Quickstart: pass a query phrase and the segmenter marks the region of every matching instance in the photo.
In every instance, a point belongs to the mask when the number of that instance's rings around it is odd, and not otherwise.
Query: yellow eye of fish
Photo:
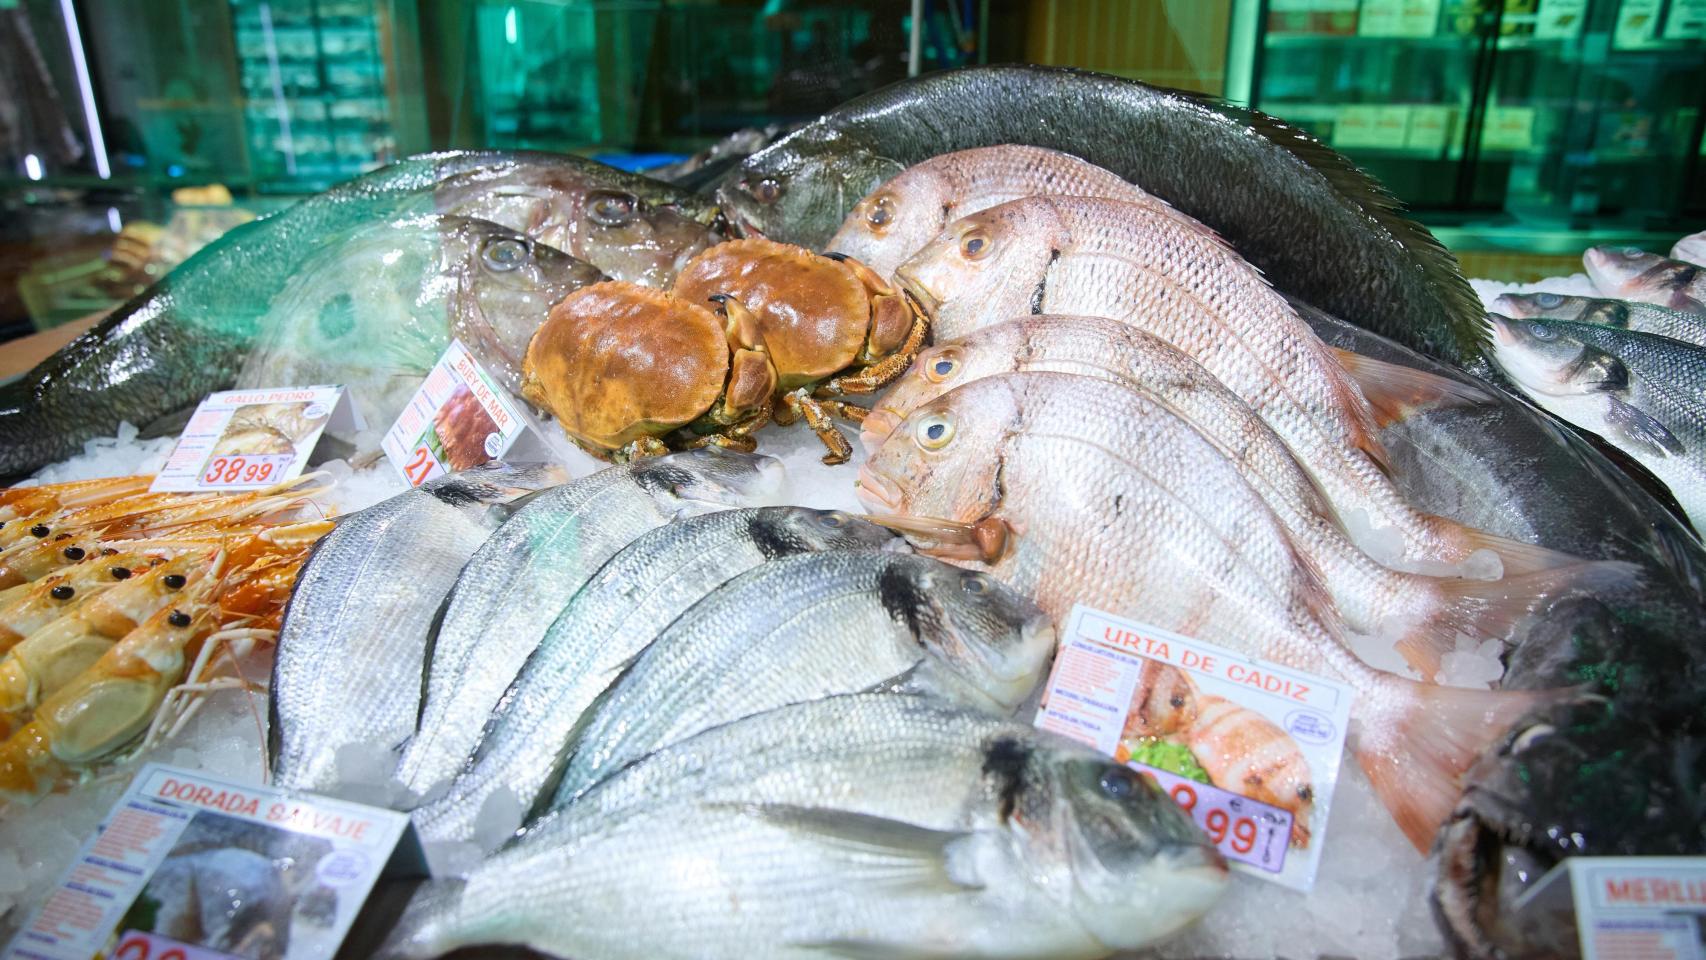
[[[951,441],[954,432],[952,422],[944,416],[936,415],[927,417],[919,422],[915,433],[917,441],[922,447],[931,450],[941,449]]]
[[[844,525],[845,519],[841,514],[835,513],[828,513],[823,515],[822,519],[822,523],[826,526],[833,528],[838,528]]]
[[[963,257],[972,260],[982,259],[988,253],[992,246],[992,242],[985,232],[980,229],[973,229],[961,236],[960,247]]]
[[[934,382],[943,382],[949,379],[956,373],[958,364],[956,360],[949,356],[943,355],[927,362],[925,369],[926,377]]]
[[[882,232],[892,223],[894,212],[892,198],[885,195],[874,200],[866,219],[870,227],[877,232]]]

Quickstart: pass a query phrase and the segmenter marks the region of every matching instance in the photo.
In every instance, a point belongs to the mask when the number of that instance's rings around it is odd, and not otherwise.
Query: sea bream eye
[[[925,368],[926,377],[934,382],[943,382],[956,374],[958,363],[952,356],[941,355],[926,361]]]
[[[482,255],[483,261],[488,268],[498,272],[512,271],[522,264],[528,254],[525,243],[515,239],[506,238],[493,241],[487,244]]]
[[[892,199],[885,195],[874,200],[865,220],[871,228],[880,232],[892,223],[894,212]]]
[[[962,235],[960,242],[960,250],[965,259],[976,260],[986,256],[992,246],[992,241],[982,229],[972,229]]]
[[[939,450],[951,441],[954,432],[952,422],[946,417],[939,415],[933,415],[920,420],[915,431],[917,442],[923,447],[930,450]]]

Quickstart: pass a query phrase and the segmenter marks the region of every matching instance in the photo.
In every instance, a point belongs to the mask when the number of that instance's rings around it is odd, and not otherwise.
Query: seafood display
[[[1706,474],[1696,449],[1706,442],[1706,289],[1695,236],[1662,257],[1631,248],[1589,249],[1584,282],[1489,293],[1368,177],[1306,134],[1253,110],[1095,73],[1016,65],[928,74],[857,99],[790,132],[737,137],[676,171],[708,194],[569,157],[477,151],[412,157],[231,231],[0,395],[0,475],[91,478],[0,488],[0,828],[37,821],[208,718],[253,708],[251,774],[285,790],[386,807],[411,823],[428,875],[382,882],[348,953],[424,959],[463,949],[522,948],[557,957],[1008,958],[1294,954],[1309,948],[1227,932],[1252,912],[1333,913],[1300,899],[1329,886],[1402,933],[1382,943],[1482,960],[1557,955],[1563,941],[1515,905],[1568,856],[1704,854],[1706,619]],[[431,408],[450,472],[425,481],[371,457],[372,432],[335,439],[317,473],[261,491],[152,494],[150,466],[94,464],[122,421],[161,428],[212,389],[342,383],[372,428],[394,420],[453,338],[551,431],[547,463],[493,460],[494,421],[471,386]],[[155,872],[137,928],[254,954],[322,933],[304,920],[324,878],[208,830]],[[1333,734],[1161,656],[1128,656],[1115,683],[1073,658],[1088,609],[1337,691]],[[321,422],[303,403],[242,408],[215,447],[231,455],[290,451]],[[1255,862],[1193,804],[1210,789],[1267,811],[1267,856],[1308,860],[1306,879]],[[1039,729],[1072,701],[1114,718]]]

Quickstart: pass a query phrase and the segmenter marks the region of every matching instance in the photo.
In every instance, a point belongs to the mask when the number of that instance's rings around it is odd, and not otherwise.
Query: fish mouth
[[[894,271],[893,282],[912,303],[915,309],[927,318],[934,319],[939,309],[941,301],[928,287],[924,282],[908,272],[903,265]]]
[[[878,406],[867,413],[861,425],[860,442],[868,455],[875,454],[882,445],[901,423],[901,417],[890,411]]]
[[[1497,344],[1504,347],[1514,347],[1519,344],[1520,338],[1509,318],[1495,313],[1486,314],[1486,320],[1491,329]]]
[[[1449,821],[1442,827],[1434,846],[1439,858],[1439,872],[1430,901],[1440,928],[1452,942],[1456,955],[1473,958],[1518,957],[1529,955],[1519,948],[1513,951],[1512,936],[1504,921],[1514,910],[1514,899],[1558,864],[1558,857],[1520,817],[1498,815],[1511,805],[1472,786]],[[1514,882],[1506,873],[1507,865],[1520,873]]]
[[[899,485],[884,475],[867,461],[860,470],[855,492],[859,500],[870,510],[876,513],[898,513],[903,505],[903,495]]]

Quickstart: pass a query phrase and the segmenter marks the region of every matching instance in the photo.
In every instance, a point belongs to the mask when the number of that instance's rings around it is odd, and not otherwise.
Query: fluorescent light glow
[[[107,211],[107,218],[110,229],[115,234],[121,232],[123,227],[123,222],[120,214],[116,207],[109,207]]]
[[[512,6],[507,11],[505,17],[505,31],[506,41],[512,45],[518,43],[518,13],[516,8]]]
[[[39,157],[33,154],[27,154],[24,158],[24,163],[26,175],[31,181],[40,181],[43,177],[43,167]]]
[[[284,95],[281,72],[269,4],[261,3],[258,8],[263,32],[273,94],[278,112],[283,146],[283,157],[287,173],[293,176],[297,173],[294,143],[290,123],[290,109]]]
[[[73,64],[87,125],[90,145],[97,173],[103,179],[111,178],[111,170],[93,94],[92,85],[79,26],[73,9],[72,0],[60,0],[62,16],[66,26]]]

